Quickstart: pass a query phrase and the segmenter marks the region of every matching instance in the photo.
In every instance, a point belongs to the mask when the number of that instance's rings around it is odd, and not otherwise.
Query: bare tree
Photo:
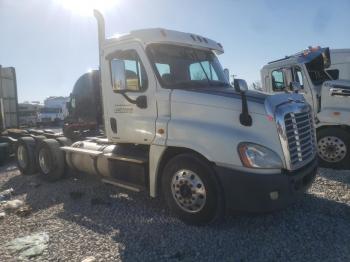
[[[260,91],[263,91],[261,82],[258,80],[254,81],[249,87],[249,89]]]

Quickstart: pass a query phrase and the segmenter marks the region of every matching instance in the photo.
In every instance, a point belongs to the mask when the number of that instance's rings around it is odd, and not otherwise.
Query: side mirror
[[[302,89],[300,83],[296,81],[292,81],[291,83],[290,81],[290,89],[295,92],[297,93]]]
[[[246,81],[242,79],[234,79],[234,80],[233,84],[236,91],[239,92],[244,92],[248,90],[248,86]]]
[[[123,91],[127,89],[126,85],[125,68],[125,64],[123,60],[113,59],[111,62],[112,82],[112,88],[114,92],[118,92]]]
[[[226,78],[229,83],[230,81],[230,76],[229,69],[225,68],[223,71]]]

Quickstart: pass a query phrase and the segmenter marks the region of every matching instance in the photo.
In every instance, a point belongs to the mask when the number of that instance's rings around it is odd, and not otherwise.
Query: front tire
[[[326,128],[318,131],[317,136],[318,152],[320,165],[323,167],[339,169],[346,168],[350,166],[349,162],[350,160],[350,134],[346,130],[339,128]]]
[[[215,222],[222,217],[224,208],[223,195],[213,169],[211,167],[206,161],[194,154],[181,154],[170,160],[164,168],[162,180],[162,191],[165,199],[172,213],[174,214],[183,221],[188,224],[203,225]]]
[[[64,176],[65,167],[64,152],[60,148],[59,142],[53,139],[46,139],[41,141],[38,146],[36,158],[37,158],[39,172],[41,173],[43,179],[51,182],[56,181],[60,179]]]

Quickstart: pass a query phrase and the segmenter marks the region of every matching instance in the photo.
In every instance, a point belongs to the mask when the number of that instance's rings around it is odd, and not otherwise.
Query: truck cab
[[[321,164],[327,167],[340,168],[347,168],[350,157],[350,131],[349,127],[350,111],[349,103],[350,93],[350,81],[346,80],[339,80],[339,75],[336,76],[332,63],[329,48],[317,48],[310,48],[301,52],[269,63],[261,69],[261,78],[263,90],[271,94],[286,93],[296,91],[303,95],[308,103],[312,106],[317,130],[318,148]]]
[[[101,92],[105,137],[92,137],[72,143],[45,139],[38,143],[31,167],[38,163],[37,168],[44,178],[54,180],[61,178],[66,167],[101,177],[102,181],[134,191],[145,191],[152,197],[163,197],[173,213],[184,221],[191,224],[206,224],[218,220],[227,209],[254,212],[267,212],[285,207],[301,197],[314,180],[317,170],[317,161],[313,114],[311,108],[305,101],[302,95],[281,93],[277,95],[261,94],[247,90],[247,83],[243,80],[236,80],[233,87],[229,82],[228,74],[221,66],[218,56],[225,51],[220,43],[200,35],[159,28],[138,30],[123,36],[105,39],[104,20],[100,13],[94,12],[98,21]],[[23,173],[32,173],[34,168],[27,169],[29,145],[36,147],[35,137],[19,142],[17,150],[18,165]],[[303,137],[296,136],[295,132],[302,132]]]

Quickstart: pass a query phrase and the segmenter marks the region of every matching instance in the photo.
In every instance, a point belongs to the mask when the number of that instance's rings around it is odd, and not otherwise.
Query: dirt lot
[[[33,209],[27,217],[21,217],[15,214],[8,214],[0,220],[0,261],[19,261],[19,254],[11,252],[5,245],[14,239],[35,233],[46,232],[49,237],[48,247],[42,254],[31,259],[35,261],[80,261],[91,255],[98,261],[272,261],[350,261],[350,171],[338,171],[321,169],[316,181],[303,200],[283,211],[260,215],[238,215],[230,214],[221,225],[206,227],[193,227],[185,225],[170,215],[162,202],[158,200],[151,200],[145,193],[137,194],[102,184],[97,179],[79,174],[71,175],[57,183],[45,183],[36,176],[21,176],[13,163],[0,168],[0,192],[10,188],[15,189],[10,199],[22,199]]]

